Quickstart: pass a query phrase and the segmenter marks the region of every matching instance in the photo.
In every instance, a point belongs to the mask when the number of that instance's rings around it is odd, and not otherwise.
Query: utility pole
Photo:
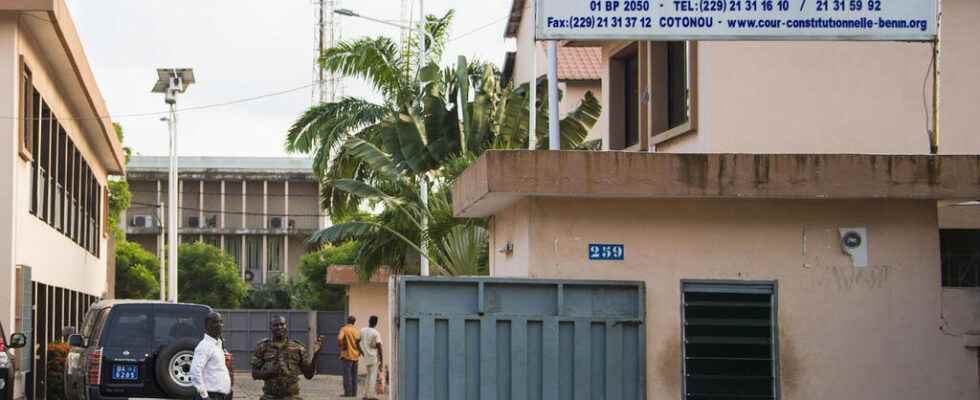
[[[159,201],[159,191],[158,193],[157,220],[161,229],[158,237],[157,256],[160,263],[159,279],[160,285],[160,294],[159,296],[161,301],[165,301],[167,292],[166,289],[166,271],[167,263],[164,257],[164,250],[166,241],[164,235],[165,230],[164,215],[164,204]]]
[[[179,184],[178,172],[177,121],[177,95],[185,92],[188,86],[196,82],[191,68],[178,69],[174,68],[157,69],[158,80],[151,92],[164,94],[166,103],[169,107],[168,128],[170,136],[170,146],[168,192],[168,202],[167,229],[169,242],[168,247],[168,259],[169,275],[167,280],[168,300],[174,303],[178,302],[178,256],[177,252],[179,244],[178,234],[179,224],[177,213]]]

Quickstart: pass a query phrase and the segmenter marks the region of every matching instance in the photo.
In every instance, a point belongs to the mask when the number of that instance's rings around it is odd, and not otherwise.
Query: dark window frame
[[[50,185],[50,151],[51,143],[50,120],[50,108],[42,97],[40,108],[40,119],[39,126],[41,143],[40,144],[40,153],[38,156],[40,159],[39,180],[41,181],[40,194],[40,205],[41,219],[50,224],[50,195],[49,191]]]
[[[968,289],[980,288],[980,241],[980,229],[940,229],[941,279],[941,287],[945,288]]]
[[[39,165],[38,158],[40,142],[40,128],[38,117],[40,114],[40,94],[32,85],[31,90],[31,97],[32,101],[31,106],[31,118],[28,122],[31,127],[32,140],[31,175],[31,187],[32,191],[31,198],[30,211],[32,215],[38,216],[40,206],[39,197]]]
[[[19,59],[21,82],[19,96],[20,102],[21,118],[19,122],[19,156],[25,161],[33,163],[34,159],[34,143],[33,125],[34,117],[33,96],[34,92],[33,77],[30,67],[26,63],[24,56],[20,54]]]
[[[748,281],[726,280],[681,280],[680,284],[681,362],[681,398],[686,400],[689,396],[688,391],[688,330],[687,307],[686,294],[691,293],[759,294],[770,294],[770,327],[771,355],[772,399],[781,399],[778,311],[779,307],[779,298],[778,281]]]

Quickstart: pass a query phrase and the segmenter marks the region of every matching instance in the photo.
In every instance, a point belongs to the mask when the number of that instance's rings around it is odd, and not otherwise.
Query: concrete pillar
[[[246,197],[247,181],[243,180],[242,183],[242,210],[241,214],[242,218],[242,227],[243,229],[247,228],[247,199]]]
[[[247,271],[248,263],[246,257],[247,254],[246,249],[246,236],[241,234],[241,244],[240,248],[241,260],[240,269],[241,276],[244,280],[245,274],[246,269]]]
[[[241,215],[243,232],[247,227],[247,200],[246,195],[247,185],[247,181],[243,179],[242,182],[242,210]],[[245,276],[245,271],[249,268],[247,256],[246,236],[243,234],[241,237],[241,274],[243,279]]]
[[[207,227],[206,223],[204,209],[204,191],[205,187],[204,180],[199,181],[198,211],[199,221],[199,226],[194,228],[200,228],[200,225],[203,224]],[[203,234],[199,235],[199,240],[203,242]]]
[[[224,180],[220,180],[220,211],[219,220],[220,218],[219,226],[222,233],[220,236],[220,243],[223,253],[225,249],[225,239],[224,230],[226,226],[225,217],[226,203],[225,205],[226,200],[225,191],[226,189]]]
[[[178,235],[178,241],[180,240],[179,229],[180,227],[184,226],[183,215],[183,211],[184,185],[184,181],[178,178],[178,196],[177,213],[177,217],[178,225],[177,223]]]
[[[261,258],[262,276],[262,283],[268,283],[268,250],[267,241],[268,237],[267,233],[263,233],[262,240]],[[262,226],[263,230],[267,232],[269,228],[268,207],[268,181],[263,181],[263,199]]]
[[[284,245],[282,265],[283,273],[287,278],[289,275],[289,223],[290,218],[289,207],[289,181],[284,181],[284,221],[286,233],[284,236]]]

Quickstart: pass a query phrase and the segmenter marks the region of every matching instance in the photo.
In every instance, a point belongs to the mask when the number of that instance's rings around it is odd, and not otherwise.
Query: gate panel
[[[642,282],[609,282],[513,279],[400,277],[395,292],[398,296],[397,367],[397,400],[433,399],[514,400],[563,399],[642,399],[645,394],[645,373],[644,286]]]
[[[346,312],[338,311],[340,312],[317,312],[317,334],[324,337],[324,343],[319,354],[318,363],[318,371],[320,374],[333,375],[342,375],[342,364],[339,358],[339,347],[336,339],[341,329],[346,322]]]
[[[223,335],[226,348],[233,354],[233,367],[236,372],[247,372],[251,371],[250,361],[256,345],[260,341],[271,336],[269,330],[269,324],[272,317],[277,316],[282,316],[286,318],[288,325],[290,339],[299,341],[305,345],[309,336],[308,312],[302,311],[251,310],[218,310],[224,317],[225,323]]]

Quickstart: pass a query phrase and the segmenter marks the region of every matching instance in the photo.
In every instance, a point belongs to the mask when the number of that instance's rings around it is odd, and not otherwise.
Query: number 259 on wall
[[[620,261],[624,259],[625,252],[623,244],[590,244],[588,248],[589,256],[589,260],[609,260]]]

